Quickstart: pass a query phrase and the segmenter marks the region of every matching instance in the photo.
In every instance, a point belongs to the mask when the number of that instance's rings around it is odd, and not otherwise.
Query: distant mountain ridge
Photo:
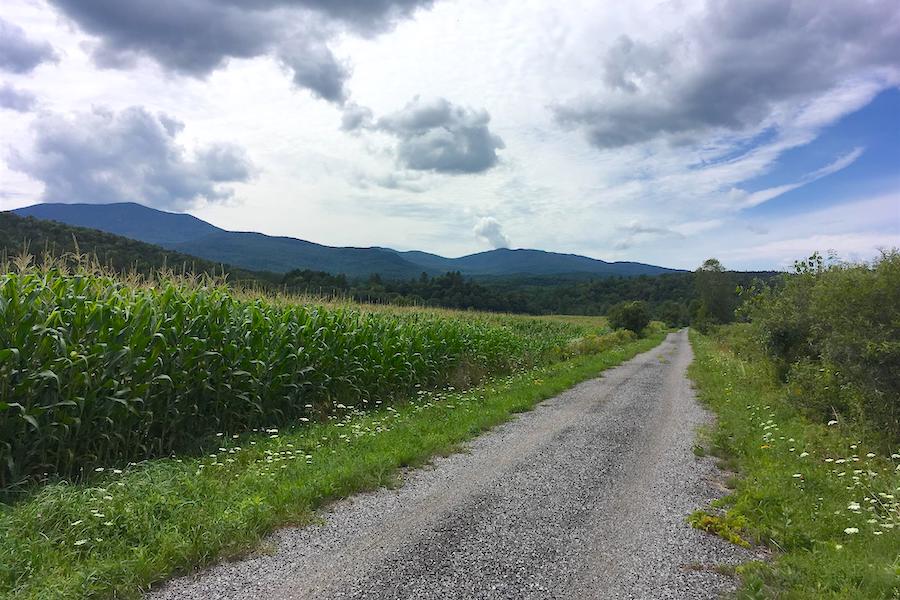
[[[590,273],[598,275],[622,275],[624,270],[629,275],[653,275],[677,270],[633,262],[607,262],[579,255],[558,253],[529,249],[512,249],[502,248],[469,255],[454,259],[450,259],[418,251],[399,252],[400,255],[415,263],[439,268],[444,271],[459,271],[467,275],[499,275],[517,274],[540,275],[554,275],[574,273]]]
[[[167,246],[225,231],[189,214],[173,213],[158,210],[134,203],[96,204],[72,204],[48,203],[35,205],[11,211],[15,214],[60,222],[70,225],[95,229],[153,244]]]
[[[226,231],[191,215],[161,211],[134,203],[94,204],[56,204],[35,205],[11,211],[16,214],[96,229],[163,247],[175,251],[252,270],[282,273],[295,269],[309,269],[361,278],[376,273],[389,278],[411,278],[424,272],[433,275],[455,270],[467,276],[553,275],[633,276],[672,273],[680,270],[633,262],[608,262],[583,256],[528,249],[498,249],[455,258],[450,258],[419,251],[398,251],[387,248],[332,247],[290,237],[269,236],[261,233]]]

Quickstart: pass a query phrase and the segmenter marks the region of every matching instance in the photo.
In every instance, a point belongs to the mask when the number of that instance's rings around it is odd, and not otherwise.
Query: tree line
[[[341,297],[360,302],[388,303],[541,315],[546,314],[606,315],[623,302],[640,302],[651,319],[662,321],[671,326],[684,326],[694,322],[706,324],[730,322],[739,300],[737,290],[739,286],[749,286],[755,279],[768,280],[774,273],[765,272],[755,273],[729,272],[714,258],[695,272],[633,277],[599,277],[584,279],[544,276],[471,279],[455,271],[433,277],[423,272],[418,278],[406,280],[390,280],[374,275],[366,279],[355,279],[313,270],[295,270],[285,274],[280,283],[289,292]]]

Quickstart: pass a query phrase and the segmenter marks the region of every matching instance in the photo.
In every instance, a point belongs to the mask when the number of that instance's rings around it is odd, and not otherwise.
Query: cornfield
[[[584,326],[552,321],[504,316],[401,310],[368,310],[362,307],[305,304],[235,292],[220,281],[162,277],[137,282],[83,267],[72,271],[59,264],[39,269],[26,266],[0,271],[0,490],[51,477],[75,477],[96,467],[146,459],[199,448],[200,441],[219,434],[290,425],[326,417],[349,406],[360,408],[385,404],[424,388],[461,381],[463,386],[479,376],[498,374],[557,359],[567,352],[567,341],[586,333]]]

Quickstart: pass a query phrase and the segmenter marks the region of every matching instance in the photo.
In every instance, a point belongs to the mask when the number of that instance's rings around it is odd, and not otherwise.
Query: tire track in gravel
[[[223,564],[171,581],[148,595],[153,599],[326,599],[349,598],[394,599],[458,598],[463,599],[714,598],[733,588],[735,582],[709,568],[717,564],[735,564],[751,558],[748,552],[688,526],[684,518],[719,495],[713,459],[697,459],[692,452],[696,428],[711,419],[698,405],[684,372],[693,357],[685,330],[671,335],[658,347],[567,391],[470,442],[467,452],[435,459],[433,467],[408,472],[402,487],[354,496],[323,511],[323,525],[281,529],[270,537],[275,553]]]

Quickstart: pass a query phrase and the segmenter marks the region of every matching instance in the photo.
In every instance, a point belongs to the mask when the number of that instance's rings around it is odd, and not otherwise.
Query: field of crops
[[[233,291],[220,282],[165,278],[149,281],[127,280],[86,268],[70,271],[59,265],[48,268],[4,268],[0,274],[0,490],[47,478],[73,477],[90,470],[199,448],[202,441],[233,433],[319,420],[351,407],[377,406],[411,395],[418,389],[450,384],[465,388],[481,378],[550,362],[579,351],[570,341],[598,332],[598,322],[570,322],[484,314],[312,304]]]

